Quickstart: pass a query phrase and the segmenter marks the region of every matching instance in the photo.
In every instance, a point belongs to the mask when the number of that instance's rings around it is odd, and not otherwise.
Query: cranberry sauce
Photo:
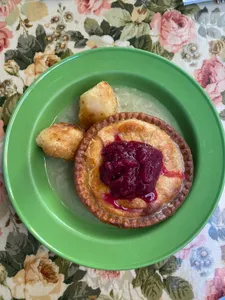
[[[141,198],[147,202],[155,201],[157,197],[155,190],[155,186],[159,176],[160,176],[163,166],[163,156],[161,152],[148,144],[132,141],[129,142],[116,140],[116,141],[109,144],[103,148],[102,153],[103,162],[100,168],[100,177],[103,183],[110,187],[110,195],[107,196],[107,200],[112,199],[115,206],[115,199],[126,199],[131,200],[137,197]]]
[[[164,167],[163,166],[161,174],[164,176],[173,178],[177,178],[184,179],[185,177],[184,173],[182,173],[178,171],[169,171]]]
[[[109,203],[115,208],[121,209],[125,211],[132,211],[132,212],[136,211],[140,211],[140,209],[138,208],[130,208],[124,207],[120,205],[119,204],[117,200],[119,199],[113,197],[110,192],[109,194],[104,194],[104,200]],[[146,203],[150,203],[155,200],[157,199],[157,195],[156,190],[155,191],[142,197],[142,199],[146,201]]]

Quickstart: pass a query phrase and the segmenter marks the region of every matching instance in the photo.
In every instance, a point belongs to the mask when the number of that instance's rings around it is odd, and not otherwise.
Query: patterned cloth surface
[[[0,146],[1,156],[5,131],[13,109],[28,86],[43,72],[55,63],[74,53],[97,47],[134,47],[161,55],[179,66],[192,75],[207,92],[215,106],[224,126],[225,122],[225,5],[209,3],[184,7],[180,0],[67,0],[61,2],[50,0],[41,1],[35,0],[0,0]],[[199,299],[216,300],[225,296],[225,192],[223,195],[215,212],[201,233],[185,248],[168,259],[153,266],[129,271],[104,271],[86,268],[69,262],[51,253],[29,234],[12,207],[8,199],[1,168],[0,184],[0,299],[53,300],[93,299],[110,300],[167,299],[180,300]]]

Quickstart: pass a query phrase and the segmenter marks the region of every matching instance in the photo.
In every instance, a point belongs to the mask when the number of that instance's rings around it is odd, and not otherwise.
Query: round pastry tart
[[[119,113],[94,125],[88,130],[79,147],[75,159],[75,184],[79,197],[92,213],[102,221],[119,227],[134,228],[150,226],[164,220],[173,214],[186,198],[191,188],[193,176],[193,163],[191,151],[184,140],[171,126],[159,119],[143,113]]]

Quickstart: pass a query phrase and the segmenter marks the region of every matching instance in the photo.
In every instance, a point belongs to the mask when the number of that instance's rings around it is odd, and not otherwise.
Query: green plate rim
[[[60,250],[56,249],[45,240],[36,232],[23,214],[19,207],[16,200],[13,196],[12,190],[10,184],[10,179],[8,174],[7,161],[7,151],[9,143],[10,137],[10,133],[12,129],[14,121],[20,108],[23,104],[30,92],[36,87],[37,83],[41,80],[47,75],[54,69],[59,67],[63,64],[77,57],[81,57],[86,55],[91,52],[99,52],[112,51],[112,48],[99,48],[82,51],[66,58],[49,68],[38,77],[28,88],[22,96],[11,116],[6,132],[4,139],[3,152],[3,172],[5,184],[8,194],[12,204],[21,220],[25,226],[38,241],[45,246],[51,251],[63,258],[67,260],[71,261],[83,266],[93,268],[97,267],[83,262],[84,261],[75,260],[70,256],[60,252]],[[206,99],[207,103],[212,111],[217,122],[218,128],[220,132],[221,140],[223,143],[223,162],[225,162],[225,136],[223,126],[218,114],[211,100],[205,91],[198,83],[194,78],[178,66],[172,62],[160,56],[153,53],[138,49],[118,47],[113,49],[113,51],[123,51],[139,53],[141,55],[152,56],[159,60],[160,60],[174,68],[181,73],[190,81],[196,86]],[[212,209],[205,220],[201,224],[196,232],[188,238],[186,240],[182,245],[176,246],[174,250],[162,256],[161,260],[166,258],[181,250],[196,237],[207,223],[214,210],[218,203],[222,194],[225,181],[225,173],[224,171],[221,181],[221,187],[217,195],[217,199],[213,205],[212,204]],[[129,270],[146,266],[146,263],[140,263],[134,265],[133,266],[131,262],[131,267],[119,268],[110,268],[110,270]],[[99,266],[97,268],[101,270],[108,270],[103,267]],[[153,261],[154,264],[158,261]]]

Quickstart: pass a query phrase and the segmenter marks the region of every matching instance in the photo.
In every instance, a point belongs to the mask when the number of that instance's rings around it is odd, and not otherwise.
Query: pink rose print
[[[1,2],[0,9],[0,16],[2,16],[6,17],[14,10],[15,6],[21,2],[23,0],[8,0]]]
[[[219,104],[222,100],[222,96],[221,94],[225,89],[225,66],[218,60],[216,56],[214,56],[208,60],[204,60],[201,69],[196,70],[195,73],[195,77],[199,84],[203,87],[210,97],[215,105]]]
[[[217,300],[222,297],[225,296],[225,268],[217,268],[215,271],[214,278],[211,280],[206,282],[207,286],[206,287],[206,300]]]
[[[0,52],[2,52],[5,47],[6,49],[9,45],[9,38],[12,38],[13,34],[12,33],[9,29],[6,28],[6,23],[4,22],[0,22]]]
[[[77,5],[78,12],[81,14],[88,14],[93,13],[96,15],[100,15],[102,11],[102,10],[106,10],[110,9],[111,5],[108,0],[75,0],[75,4]]]
[[[96,274],[103,279],[108,280],[119,278],[120,278],[120,271],[111,271],[97,270],[95,269]]]
[[[124,281],[131,282],[133,279],[133,274],[130,273],[132,272],[126,271],[128,272],[122,271],[109,271],[93,269],[88,268],[88,269],[82,267],[80,268],[86,270],[86,272],[85,276],[82,281],[83,281],[87,282],[88,286],[89,286],[94,289],[99,288],[103,294],[109,294],[111,290],[113,290],[115,298],[116,299],[123,298],[121,293],[117,298],[117,293],[121,290],[122,290],[124,283]],[[137,299],[132,296],[133,298],[131,299]]]
[[[164,13],[162,17],[160,13],[156,13],[153,17],[150,25],[154,34],[159,36],[159,43],[167,50],[174,53],[180,51],[183,46],[191,41],[195,36],[195,29],[194,22],[190,19],[178,11],[174,10],[170,11]]]

